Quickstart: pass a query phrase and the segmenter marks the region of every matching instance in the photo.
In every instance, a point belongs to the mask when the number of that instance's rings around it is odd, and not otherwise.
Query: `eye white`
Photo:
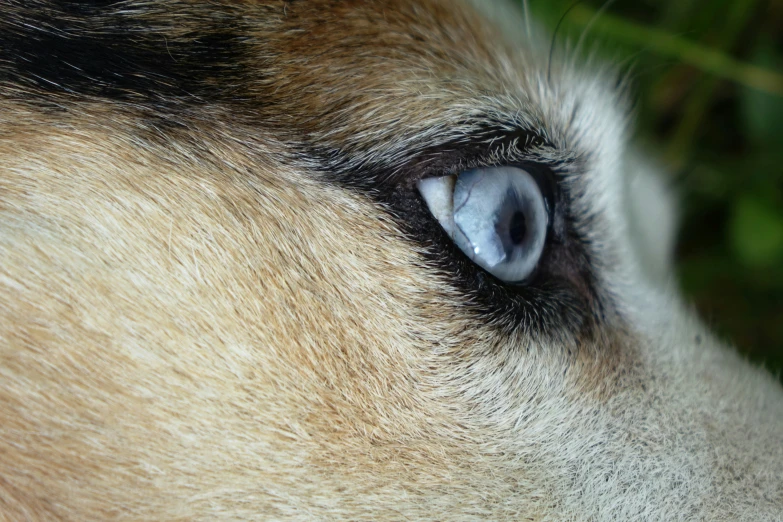
[[[431,212],[454,242],[470,259],[496,277],[507,282],[521,282],[530,276],[537,266],[545,245],[548,225],[548,217],[543,196],[537,183],[529,173],[519,168],[511,167],[493,167],[466,171],[456,176],[423,179],[418,187]]]

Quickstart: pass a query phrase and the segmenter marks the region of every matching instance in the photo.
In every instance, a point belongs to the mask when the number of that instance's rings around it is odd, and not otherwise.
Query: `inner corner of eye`
[[[433,216],[439,222],[446,232],[452,235],[454,230],[453,213],[453,196],[456,180],[456,176],[443,176],[439,177],[424,178],[418,182],[417,187]]]

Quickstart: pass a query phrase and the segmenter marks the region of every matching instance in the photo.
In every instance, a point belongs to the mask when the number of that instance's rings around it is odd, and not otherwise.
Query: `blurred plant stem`
[[[685,102],[685,111],[675,131],[669,145],[668,154],[669,159],[675,169],[682,169],[688,160],[694,139],[700,126],[704,122],[705,116],[720,80],[715,74],[702,77]],[[735,1],[731,6],[731,10],[725,18],[724,28],[717,35],[721,38],[715,42],[713,52],[727,53],[733,49],[739,36],[746,27],[757,5],[757,0]]]
[[[568,15],[568,24],[586,27],[592,23],[596,32],[619,42],[644,48],[665,57],[672,58],[719,77],[783,97],[783,75],[733,58],[723,52],[699,44],[661,30],[638,24],[611,14],[605,13],[596,19],[596,11],[579,3]]]

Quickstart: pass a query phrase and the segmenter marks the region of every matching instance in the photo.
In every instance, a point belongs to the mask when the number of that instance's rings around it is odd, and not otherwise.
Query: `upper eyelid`
[[[546,166],[555,172],[562,169],[562,162],[556,163],[552,158],[562,157],[566,153],[547,140],[544,133],[531,129],[516,127],[507,122],[481,127],[466,122],[463,135],[456,131],[457,137],[434,144],[420,143],[418,147],[412,146],[403,154],[391,157],[379,148],[353,152],[342,151],[331,148],[307,147],[302,152],[321,164],[321,169],[327,180],[363,193],[373,193],[382,199],[390,198],[396,190],[414,190],[416,183],[422,179],[457,174],[467,169],[515,164],[534,163]]]
[[[440,166],[440,171],[449,170],[453,172],[443,172],[439,175],[448,175],[460,170],[480,167],[497,166],[503,163],[515,163],[529,161],[545,164],[551,163],[548,159],[538,154],[533,154],[534,151],[554,151],[558,150],[540,133],[526,129],[507,130],[502,128],[484,130],[481,133],[433,146],[423,148],[412,156],[405,164],[398,167],[395,171],[404,175],[405,171],[413,171],[410,175],[415,175],[423,170],[430,171],[431,176],[437,175],[439,161],[445,157],[456,156],[455,160],[448,163],[448,167]]]
[[[416,183],[421,179],[451,175],[456,175],[469,169],[498,167],[508,165],[516,165],[521,166],[533,164],[546,168],[556,175],[567,169],[573,162],[569,160],[558,160],[539,154],[534,154],[524,151],[518,151],[513,154],[502,154],[497,150],[492,150],[466,159],[468,160],[451,163],[446,167],[439,168],[436,164],[421,169],[419,165],[412,168],[400,170],[409,170],[400,174],[406,178],[406,181]],[[437,157],[422,160],[437,162]]]

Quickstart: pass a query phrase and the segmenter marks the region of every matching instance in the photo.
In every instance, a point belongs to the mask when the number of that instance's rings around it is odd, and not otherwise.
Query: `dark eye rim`
[[[522,327],[531,335],[537,332],[550,338],[566,330],[576,332],[585,322],[595,296],[593,270],[582,244],[583,240],[574,228],[566,179],[569,171],[542,162],[528,161],[518,161],[481,167],[510,166],[526,170],[538,183],[544,197],[549,218],[546,242],[537,268],[523,284],[508,283],[500,280],[470,260],[451,239],[434,216],[430,212],[425,200],[414,186],[401,185],[383,198],[383,203],[408,238],[422,247],[427,265],[441,274],[446,274],[445,282],[468,297],[469,307],[481,322],[494,325],[509,333]],[[435,177],[436,173],[428,173],[425,177]]]
[[[597,267],[592,266],[589,253],[593,247],[589,239],[577,229],[577,224],[591,221],[593,216],[575,215],[573,202],[578,199],[579,184],[574,179],[584,168],[579,158],[551,159],[562,156],[555,148],[535,136],[529,139],[522,132],[521,137],[540,149],[518,151],[522,159],[509,158],[499,162],[488,161],[493,147],[485,141],[428,148],[409,158],[403,166],[370,165],[361,169],[339,167],[333,163],[334,155],[328,155],[322,179],[364,196],[376,203],[399,227],[402,233],[401,240],[410,242],[423,256],[422,261],[442,279],[443,283],[465,296],[462,306],[481,324],[488,325],[507,334],[523,329],[527,336],[550,338],[575,334],[603,313],[596,275]],[[425,178],[453,175],[472,168],[487,168],[509,166],[525,169],[534,177],[544,197],[549,218],[546,242],[537,268],[523,285],[510,284],[496,278],[471,261],[448,236],[417,189],[418,181]],[[509,142],[494,140],[496,147]]]

